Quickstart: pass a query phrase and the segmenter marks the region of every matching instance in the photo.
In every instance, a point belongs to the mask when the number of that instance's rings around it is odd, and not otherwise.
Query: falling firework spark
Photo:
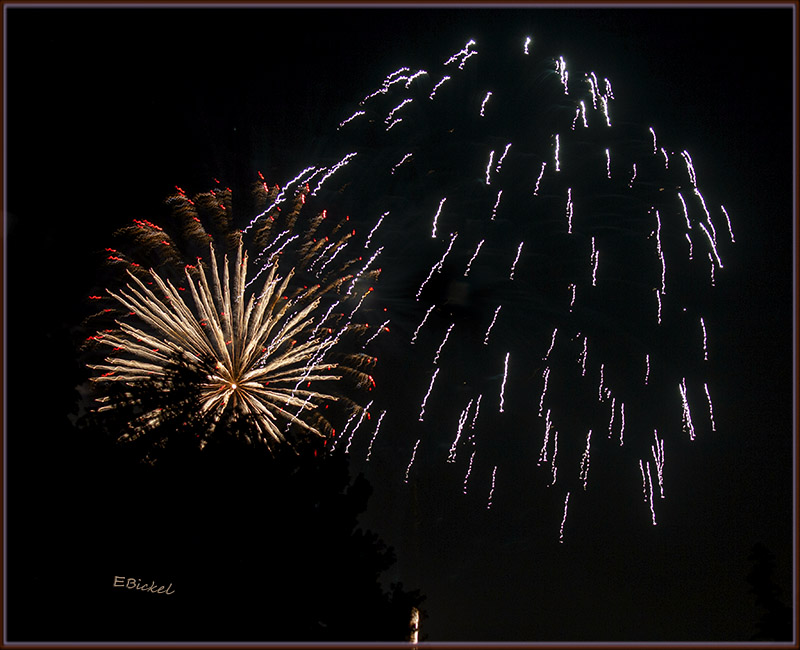
[[[657,430],[654,430],[654,434],[655,444],[651,448],[651,449],[656,466],[657,476],[661,498],[664,498],[663,477],[664,453],[664,439],[659,440]]]
[[[495,482],[496,478],[497,466],[494,466],[492,473],[492,477],[491,486],[489,493],[486,509],[489,510],[492,506],[492,501],[495,488]]]
[[[560,528],[559,538],[559,542],[563,544],[564,536],[564,528],[567,516],[568,507],[570,492],[567,492],[565,498],[564,506],[563,515]]]
[[[586,440],[586,444],[581,462],[581,467],[579,477],[583,484],[584,491],[586,490],[588,481],[588,475],[590,463],[590,449],[592,429],[589,429]]]
[[[486,240],[481,240],[478,244],[476,249],[473,255],[470,259],[467,265],[466,269],[464,273],[464,277],[468,276],[472,265],[479,253],[481,248]]]
[[[467,495],[467,490],[468,482],[473,466],[473,462],[475,457],[476,451],[473,451],[469,461],[468,467],[463,483],[463,494]]]
[[[456,436],[451,446],[448,457],[447,462],[455,462],[456,458],[457,448],[461,435],[464,426],[468,417],[470,409],[474,400],[470,400],[467,406],[461,414],[459,420]]]
[[[412,466],[416,458],[417,449],[420,443],[421,439],[418,439],[415,444],[413,449],[411,458],[409,463],[406,469],[404,481],[407,484],[409,480],[409,474]]]
[[[513,280],[516,267],[520,257],[524,242],[520,242],[520,243],[517,249],[516,255],[511,267],[509,278],[511,280]]]
[[[448,329],[439,347],[436,352],[433,362],[434,366],[438,364],[439,357],[446,343],[455,324],[453,322]]]
[[[434,383],[439,372],[441,368],[437,368],[433,375],[429,386],[421,405],[421,408],[419,416],[419,421],[423,421],[424,419],[425,406],[432,390]]]
[[[499,313],[501,309],[502,305],[498,305],[496,308],[489,326],[487,330],[483,341],[484,345],[488,345],[489,339],[490,334],[496,322]]]
[[[377,437],[384,417],[386,413],[385,409],[379,417],[376,427],[375,431],[370,441],[367,455],[365,459],[368,462],[370,459],[372,452],[373,445]]]
[[[431,313],[435,309],[435,305],[431,305],[431,306],[426,313],[424,317],[415,331],[410,342],[412,344],[414,343],[418,335],[420,330],[423,326],[427,320]]]
[[[501,386],[500,393],[500,397],[499,412],[504,412],[504,395],[508,372],[508,365],[510,353],[507,353],[505,357],[504,365],[503,380]]]
[[[716,424],[714,420],[713,406],[709,390],[707,383],[705,383],[704,388],[707,398],[709,410],[709,415],[711,426],[711,431],[716,431]]]

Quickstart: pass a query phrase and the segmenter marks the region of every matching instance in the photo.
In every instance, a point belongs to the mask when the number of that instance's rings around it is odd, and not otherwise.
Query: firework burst
[[[394,386],[410,404],[386,404],[383,440],[395,430],[412,461],[405,469],[404,482],[416,473],[420,458],[445,452],[455,479],[484,482],[497,505],[509,455],[542,469],[548,488],[572,495],[573,508],[602,469],[590,464],[592,452],[605,446],[626,458],[630,484],[635,487],[641,459],[651,457],[650,442],[641,432],[668,431],[667,448],[716,430],[706,387],[714,375],[710,319],[703,317],[734,241],[730,218],[712,190],[704,194],[689,150],[662,142],[658,128],[627,120],[609,79],[562,56],[540,56],[529,40],[520,40],[515,55],[472,40],[448,58],[444,54],[424,69],[400,68],[388,74],[378,88],[344,111],[337,129],[340,150],[353,151],[365,143],[343,175],[342,185],[373,218],[373,239],[386,247],[382,299],[393,306],[394,335],[381,342],[387,382],[397,380],[391,357],[399,358],[403,379]],[[662,480],[663,444],[659,442],[658,480]],[[369,441],[373,458],[382,442]],[[456,441],[440,439],[450,427]],[[469,436],[461,435],[469,418]]]
[[[259,184],[254,197],[261,210],[248,227],[255,250],[255,272],[248,276],[250,262],[242,233],[230,230],[230,190],[216,191],[189,198],[180,190],[168,199],[180,229],[183,248],[161,226],[140,219],[120,231],[138,257],[160,264],[156,269],[110,248],[107,258],[112,265],[125,267],[126,286],[105,292],[116,308],[103,310],[103,315],[115,314],[114,325],[88,337],[94,348],[112,352],[100,363],[87,364],[96,373],[92,381],[101,390],[99,414],[134,408],[121,439],[133,441],[150,432],[157,432],[157,446],[163,446],[176,425],[196,427],[201,449],[219,428],[231,433],[237,425],[245,440],[274,448],[300,435],[328,438],[337,433],[325,411],[358,412],[361,408],[340,389],[343,380],[369,390],[375,384],[369,372],[376,358],[347,348],[349,343],[368,330],[368,325],[352,320],[372,289],[362,286],[379,271],[346,272],[358,259],[333,263],[356,231],[346,231],[342,221],[321,235],[328,215],[323,211],[309,221],[298,222],[309,190],[306,184],[278,206],[278,189]],[[155,405],[144,406],[139,394],[149,387],[164,396]],[[183,249],[206,250],[189,265]],[[214,239],[228,249],[219,261]],[[356,299],[355,309],[346,305]]]

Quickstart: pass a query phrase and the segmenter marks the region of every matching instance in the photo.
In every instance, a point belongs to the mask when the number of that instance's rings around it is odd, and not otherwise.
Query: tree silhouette
[[[394,553],[375,533],[359,528],[358,516],[366,507],[372,488],[362,474],[352,479],[346,454],[326,454],[323,442],[307,438],[274,450],[245,443],[244,431],[232,430],[214,436],[203,450],[192,442],[198,421],[187,422],[177,413],[162,424],[178,431],[156,457],[146,455],[151,448],[116,443],[129,411],[161,402],[183,403],[154,385],[138,387],[135,392],[120,386],[129,403],[107,414],[87,413],[59,444],[59,462],[47,476],[58,489],[51,492],[37,536],[36,584],[29,573],[15,580],[19,617],[12,638],[33,641],[402,641],[408,636],[412,607],[419,607],[424,597],[397,584],[385,590],[379,576],[396,561]],[[172,595],[148,593],[115,585],[133,578],[141,584],[171,585]],[[172,388],[192,395],[191,375],[178,365]]]
[[[751,640],[766,641],[791,641],[793,636],[792,615],[792,609],[781,601],[779,588],[774,581],[775,557],[766,546],[759,542],[754,545],[748,558],[754,564],[747,578],[751,586],[750,593],[755,594],[755,603],[762,612],[756,625],[758,630]]]

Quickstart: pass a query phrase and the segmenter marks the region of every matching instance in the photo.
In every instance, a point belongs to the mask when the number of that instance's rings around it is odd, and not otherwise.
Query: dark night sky
[[[69,434],[62,417],[73,409],[75,372],[68,331],[81,321],[96,268],[97,255],[116,228],[135,217],[163,214],[162,200],[177,184],[192,192],[206,190],[216,177],[235,189],[249,186],[259,169],[272,182],[282,183],[325,148],[348,109],[399,65],[426,67],[460,49],[467,39],[509,45],[529,35],[546,42],[547,53],[582,62],[612,79],[619,108],[632,123],[657,124],[660,137],[690,149],[703,184],[722,198],[733,218],[736,237],[714,307],[726,317],[717,339],[717,432],[689,443],[680,437],[668,448],[668,498],[659,504],[659,526],[651,527],[635,475],[599,458],[592,467],[592,488],[571,505],[567,544],[557,542],[564,493],[528,492],[524,470],[499,470],[495,506],[488,512],[480,499],[461,499],[458,483],[449,485],[437,460],[420,457],[420,477],[406,486],[391,465],[406,466],[411,447],[384,447],[397,456],[363,468],[375,490],[362,522],[396,548],[398,561],[385,578],[419,588],[427,596],[423,629],[430,641],[741,641],[752,636],[758,613],[747,590],[748,553],[760,541],[776,556],[776,579],[787,603],[794,589],[792,307],[793,213],[792,8],[537,8],[521,8],[221,9],[217,8],[81,9],[6,7],[6,219],[8,539],[31,512],[48,512],[39,501],[51,490],[70,488],[48,484],[48,441]],[[11,541],[7,562],[36,563]]]

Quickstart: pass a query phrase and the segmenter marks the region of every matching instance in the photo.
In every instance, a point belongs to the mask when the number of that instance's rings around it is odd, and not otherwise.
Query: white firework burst
[[[376,360],[365,354],[336,355],[343,337],[353,331],[363,331],[365,326],[352,323],[353,314],[333,313],[346,301],[343,284],[354,286],[360,276],[335,274],[335,279],[295,289],[296,267],[281,274],[279,254],[260,255],[268,259],[248,282],[248,256],[240,234],[235,234],[232,265],[226,253],[220,266],[213,243],[207,245],[209,264],[186,265],[180,284],[153,269],[143,275],[136,263],[126,270],[129,280],[124,288],[106,293],[128,316],[117,320],[116,327],[89,338],[114,352],[101,363],[87,364],[99,374],[92,378],[96,385],[123,386],[122,390],[100,396],[98,412],[112,412],[136,400],[135,391],[149,388],[165,392],[164,399],[151,408],[140,404],[121,439],[132,440],[172,422],[202,423],[199,444],[202,449],[220,424],[246,423],[242,434],[249,442],[260,442],[271,448],[286,442],[290,429],[325,439],[336,432],[320,411],[339,401],[351,408],[360,408],[335,388],[345,376],[359,384],[371,387],[372,377],[360,369]],[[318,220],[305,231],[299,246],[299,270],[305,270],[325,254],[329,262],[342,246],[345,237],[330,242],[328,238],[312,239]],[[137,222],[139,240],[152,239],[174,251],[174,244],[156,224]],[[180,196],[178,211],[188,209],[194,235],[209,241],[194,210],[195,203]],[[187,393],[175,368],[187,370],[191,386]],[[305,195],[301,192],[291,219],[293,225]],[[123,261],[117,252],[111,259]]]

